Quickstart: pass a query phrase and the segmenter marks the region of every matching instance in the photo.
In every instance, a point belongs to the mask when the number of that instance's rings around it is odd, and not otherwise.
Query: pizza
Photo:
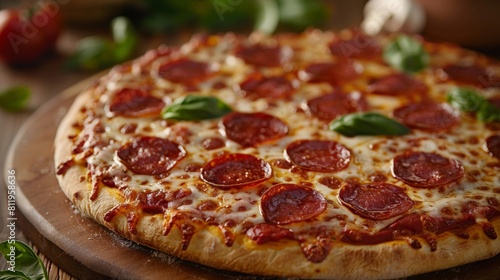
[[[125,238],[189,261],[216,268],[258,275],[307,278],[362,279],[382,279],[402,277],[443,269],[492,257],[500,252],[500,66],[494,59],[451,44],[428,42],[419,36],[395,34],[370,37],[354,28],[335,33],[311,29],[299,34],[266,35],[255,33],[246,36],[237,34],[197,35],[183,45],[159,47],[130,62],[112,68],[79,94],[59,127],[55,142],[56,173],[62,190],[80,212]]]

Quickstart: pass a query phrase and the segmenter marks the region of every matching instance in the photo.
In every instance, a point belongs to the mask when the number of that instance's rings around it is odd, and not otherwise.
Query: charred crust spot
[[[73,196],[75,200],[81,200],[82,198],[81,193],[78,191],[74,193]]]

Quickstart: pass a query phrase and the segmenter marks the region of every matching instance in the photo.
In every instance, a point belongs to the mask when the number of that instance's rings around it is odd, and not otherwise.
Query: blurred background
[[[365,0],[340,1],[276,0],[196,0],[192,1],[178,0],[102,0],[96,1],[78,0],[0,0],[0,92],[13,86],[22,85],[28,86],[32,94],[20,114],[32,112],[49,98],[75,83],[115,64],[137,57],[149,49],[155,48],[162,44],[179,44],[186,41],[195,33],[203,32],[210,33],[231,31],[245,33],[258,30],[268,33],[279,32],[298,32],[311,27],[336,30],[359,25],[361,21]],[[9,117],[4,111],[0,110],[2,121]]]

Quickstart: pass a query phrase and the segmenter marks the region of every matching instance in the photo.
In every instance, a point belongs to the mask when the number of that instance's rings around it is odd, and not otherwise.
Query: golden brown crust
[[[334,242],[326,259],[318,263],[309,262],[304,255],[299,242],[287,239],[258,245],[243,233],[236,236],[234,242],[231,246],[226,245],[220,230],[216,226],[204,225],[196,230],[185,250],[181,250],[183,235],[178,225],[174,225],[167,235],[164,235],[166,217],[170,215],[169,210],[164,214],[154,214],[141,213],[136,228],[137,233],[131,231],[127,218],[123,213],[119,213],[109,222],[104,219],[107,212],[125,201],[121,193],[115,189],[101,185],[96,200],[90,200],[92,188],[86,169],[78,164],[71,167],[62,175],[58,177],[61,188],[74,205],[84,214],[118,234],[136,242],[188,260],[221,269],[233,270],[252,274],[311,278],[352,279],[366,279],[397,278],[451,267],[495,256],[500,253],[500,238],[492,239],[486,236],[481,225],[476,224],[467,228],[468,239],[462,238],[448,231],[437,235],[437,249],[433,252],[425,239],[417,237],[423,247],[418,249],[413,248],[404,240],[390,241],[372,245],[353,245],[340,241]],[[94,100],[93,87],[78,96],[59,127],[55,141],[55,162],[57,166],[73,157],[72,150],[74,142],[69,138],[80,132],[73,125],[83,121],[84,115],[80,109],[86,104]],[[500,233],[500,216],[490,221],[495,231]],[[102,78],[101,83],[107,81]]]
[[[159,214],[155,215],[143,215],[137,226],[137,234],[131,233],[125,216],[119,215],[109,223],[104,220],[105,214],[122,201],[114,189],[103,187],[97,199],[90,201],[90,184],[84,180],[87,170],[77,165],[72,167],[62,176],[58,176],[61,187],[66,195],[79,210],[113,231],[138,243],[166,252],[184,259],[219,268],[254,274],[311,278],[354,279],[368,279],[395,278],[443,269],[495,256],[500,252],[500,239],[493,240],[486,237],[480,225],[471,226],[468,231],[470,239],[464,239],[450,233],[440,234],[437,238],[438,247],[436,251],[431,251],[428,246],[416,250],[403,241],[394,241],[371,245],[352,245],[341,242],[334,244],[327,258],[320,263],[312,263],[306,260],[298,242],[287,240],[258,246],[245,235],[238,236],[232,246],[225,246],[223,237],[216,228],[207,227],[196,232],[190,242],[187,250],[180,250],[182,237],[179,227],[174,227],[167,236],[163,235],[163,216]],[[56,138],[56,163],[61,163],[71,158],[71,148],[73,144],[68,137],[74,133],[73,123],[81,120],[80,108],[90,100],[90,93],[86,92],[78,97],[60,126]],[[496,218],[492,223],[496,232],[500,232],[500,219]]]

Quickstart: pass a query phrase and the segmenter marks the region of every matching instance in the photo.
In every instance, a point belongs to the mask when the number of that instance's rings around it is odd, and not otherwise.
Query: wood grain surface
[[[5,168],[16,170],[18,215],[18,221],[28,239],[56,265],[78,279],[241,279],[255,279],[259,277],[229,272],[208,268],[184,261],[125,240],[77,212],[59,188],[54,172],[53,155],[53,142],[56,130],[59,123],[74,99],[74,95],[87,85],[87,80],[72,87],[45,105],[32,115],[19,131],[8,155]],[[460,280],[477,279],[479,274],[483,280],[496,280],[500,278],[500,256],[491,259],[447,270],[406,278],[414,280],[435,279],[447,279]],[[50,279],[71,279],[58,277]]]

